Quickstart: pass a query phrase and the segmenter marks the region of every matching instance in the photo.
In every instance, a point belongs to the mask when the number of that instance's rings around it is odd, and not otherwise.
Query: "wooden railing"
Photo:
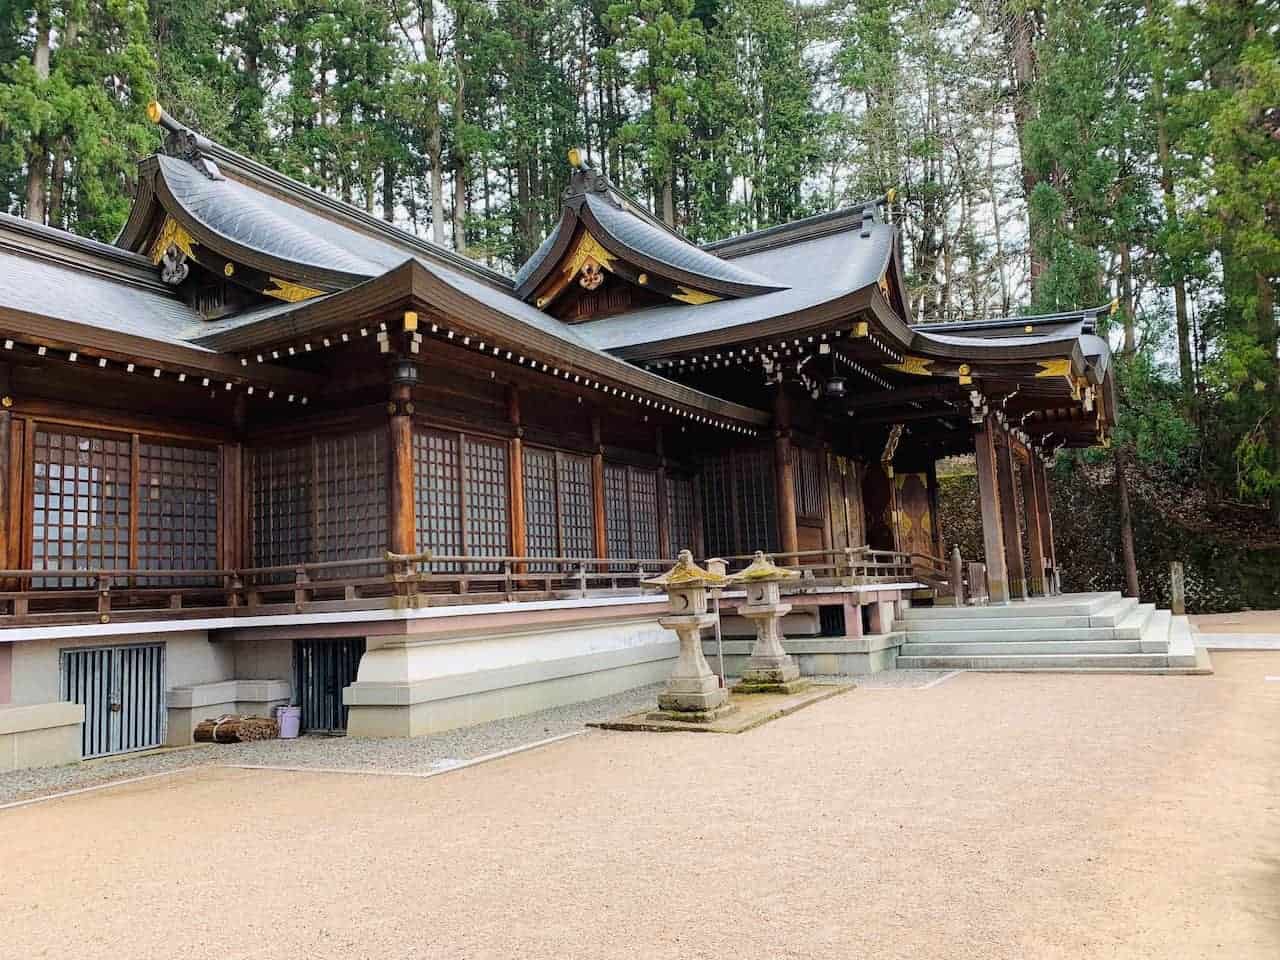
[[[365,610],[389,607],[545,600],[640,594],[646,590],[641,581],[669,568],[674,561],[658,558],[467,556],[416,554],[237,569],[164,570],[143,569],[67,570],[41,569],[0,570],[0,627]],[[771,555],[777,563],[799,566],[805,578],[789,589],[802,590],[827,584],[872,583],[912,579],[915,568],[910,555],[862,547]],[[754,555],[726,557],[730,572],[746,566]]]

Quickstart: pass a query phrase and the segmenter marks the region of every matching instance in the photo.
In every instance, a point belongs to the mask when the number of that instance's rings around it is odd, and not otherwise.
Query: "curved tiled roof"
[[[759,292],[767,292],[785,288],[789,285],[744,268],[736,262],[725,260],[700,248],[672,232],[654,225],[647,220],[617,205],[604,195],[588,192],[584,204],[596,222],[622,246],[663,265],[718,282],[761,288]]]
[[[361,277],[373,277],[405,260],[406,254],[395,247],[229,178],[211,180],[189,163],[171,157],[158,156],[159,172],[175,201],[196,221],[230,242],[278,260]]]

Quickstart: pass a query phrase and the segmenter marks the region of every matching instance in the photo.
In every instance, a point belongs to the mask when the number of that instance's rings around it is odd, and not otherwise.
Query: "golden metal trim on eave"
[[[681,284],[678,288],[679,293],[672,294],[672,299],[695,305],[703,304],[717,301],[721,299],[720,297],[712,294],[690,288]]]
[[[298,302],[322,295],[322,291],[272,276],[268,279],[275,287],[262,290],[264,294],[286,302]]]
[[[884,365],[888,369],[907,374],[922,376],[932,376],[933,372],[929,368],[934,361],[923,357],[906,355],[901,363]]]

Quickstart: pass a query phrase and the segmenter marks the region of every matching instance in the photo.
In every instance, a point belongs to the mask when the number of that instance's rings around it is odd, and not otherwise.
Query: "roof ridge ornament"
[[[567,156],[572,170],[569,183],[563,196],[566,201],[572,198],[582,196],[589,192],[601,193],[621,208],[621,202],[612,196],[613,186],[606,174],[592,167],[583,148],[575,146],[569,149]]]
[[[153,123],[163,127],[168,133],[162,148],[165,155],[187,161],[211,181],[220,181],[225,179],[215,162],[203,153],[212,144],[208,139],[177,121],[166,112],[158,101],[154,100],[148,104],[146,111],[148,119]]]

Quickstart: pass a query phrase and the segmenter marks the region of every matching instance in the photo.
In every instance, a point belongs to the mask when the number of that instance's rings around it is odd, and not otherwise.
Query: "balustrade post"
[[[580,562],[578,566],[579,592],[581,598],[585,599],[587,595],[587,571],[585,562]]]
[[[298,565],[295,570],[295,578],[294,599],[296,611],[301,612],[304,605],[308,599],[308,587],[309,579],[304,565]]]
[[[97,610],[100,622],[105,623],[110,621],[111,606],[110,591],[111,581],[109,576],[101,574],[96,576],[97,595]]]

